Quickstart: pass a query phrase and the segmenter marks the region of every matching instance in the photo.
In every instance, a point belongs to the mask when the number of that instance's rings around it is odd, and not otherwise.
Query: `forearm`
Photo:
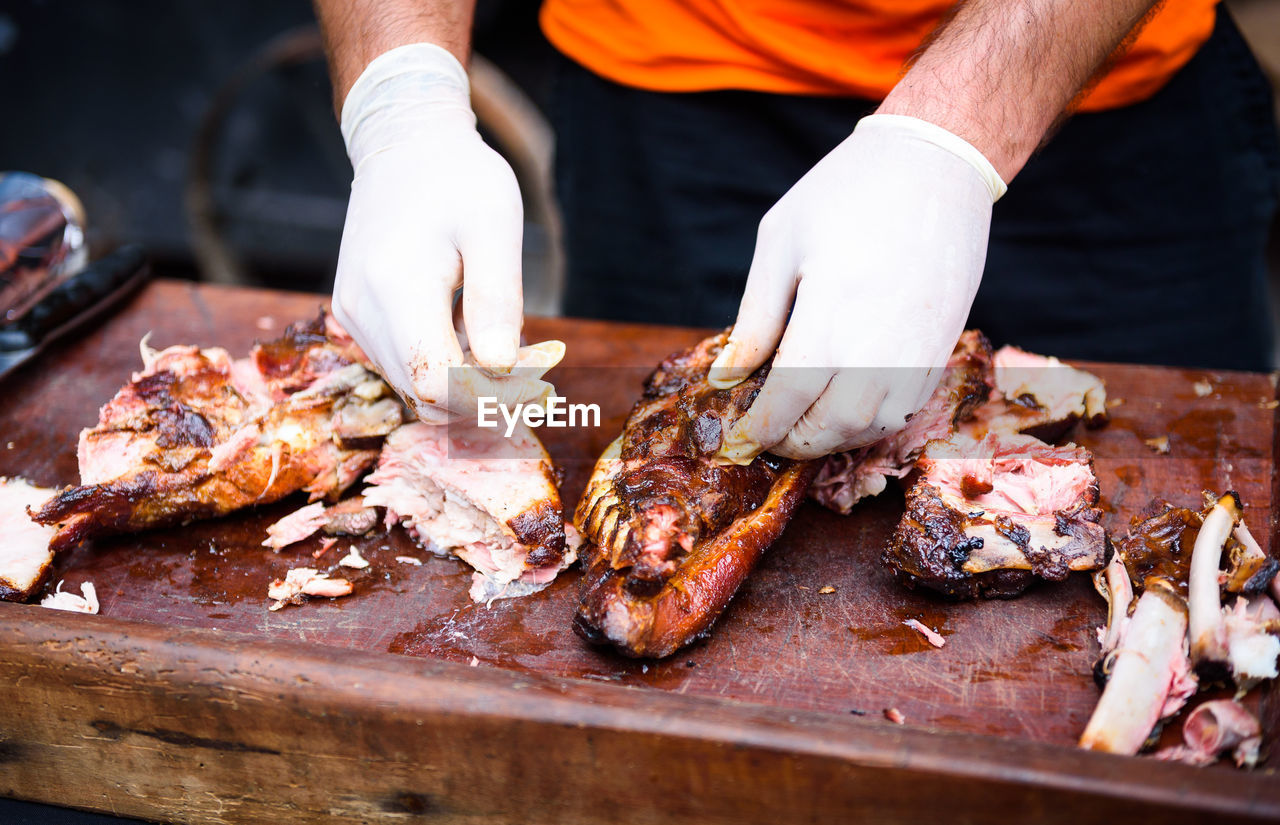
[[[878,109],[879,113],[908,115],[935,123],[962,137],[983,152],[1006,182],[1013,179],[1077,94],[1156,4],[1158,0],[970,0],[961,4]]]
[[[438,45],[448,50],[465,66],[468,61],[475,0],[312,0],[323,32],[334,92],[335,109],[341,112],[342,102],[360,74],[373,59],[387,51],[406,44],[426,42]]]

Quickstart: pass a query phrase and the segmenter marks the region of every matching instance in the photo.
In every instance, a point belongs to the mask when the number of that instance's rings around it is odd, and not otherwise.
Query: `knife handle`
[[[140,273],[147,261],[140,245],[126,245],[92,263],[53,288],[23,316],[0,329],[0,351],[10,351],[37,346],[70,322],[86,319],[94,313],[88,312],[129,285]]]

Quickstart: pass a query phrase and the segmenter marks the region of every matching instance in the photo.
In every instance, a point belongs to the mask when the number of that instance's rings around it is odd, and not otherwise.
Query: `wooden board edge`
[[[1271,777],[1117,757],[1034,743],[892,725],[884,722],[457,665],[451,663],[282,642],[207,630],[181,629],[4,604],[0,612],[0,795],[161,820],[209,823],[267,819],[302,821],[321,816],[337,822],[402,821],[407,812],[455,822],[646,822],[691,818],[711,822],[837,821],[855,817],[902,823],[940,814],[969,821],[1075,821],[1088,816],[1157,815],[1160,822],[1280,819],[1280,785]]]

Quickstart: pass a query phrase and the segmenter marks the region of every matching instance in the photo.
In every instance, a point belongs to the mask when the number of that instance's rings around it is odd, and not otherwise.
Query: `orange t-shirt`
[[[622,84],[659,91],[701,91],[717,89],[741,89],[796,94],[855,96],[881,100],[901,76],[903,64],[955,0],[645,0],[544,0],[540,20],[546,36],[563,53],[599,75]],[[1172,0],[1162,6],[1080,103],[1081,110],[1101,110],[1130,104],[1150,97],[1195,54],[1214,28],[1216,0]]]

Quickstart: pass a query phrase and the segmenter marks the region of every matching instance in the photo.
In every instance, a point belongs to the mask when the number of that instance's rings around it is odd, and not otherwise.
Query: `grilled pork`
[[[28,514],[28,508],[39,507],[53,496],[54,490],[39,487],[17,478],[0,478],[0,522],[4,537],[0,544],[0,600],[25,601],[35,592],[49,575],[54,554],[49,546],[54,533],[52,528],[34,522]]]
[[[978,330],[968,330],[962,334],[949,360],[943,377],[934,393],[922,409],[913,415],[904,429],[874,444],[828,457],[811,487],[810,494],[819,503],[841,514],[848,514],[859,500],[882,493],[889,478],[904,478],[911,470],[915,461],[930,440],[949,438],[993,392],[992,351],[988,340]]]
[[[125,532],[224,515],[244,507],[273,502],[302,489],[315,498],[335,499],[375,462],[382,437],[401,422],[401,406],[381,380],[360,363],[361,356],[348,337],[322,315],[313,322],[291,325],[281,339],[256,346],[248,358],[233,361],[224,349],[176,346],[157,352],[143,345],[144,368],[101,409],[98,426],[81,432],[78,451],[81,485],[62,492],[32,515],[39,523],[58,527],[51,545],[56,551],[96,535]]]
[[[1098,506],[1098,485],[1089,452],[1074,445],[1055,447],[1028,436],[991,434],[979,442],[959,434],[946,441],[931,441],[916,465],[922,474],[907,495],[906,512],[882,558],[907,587],[925,587],[955,598],[1016,597],[1037,578],[1062,581],[1070,571],[1096,570],[1106,562],[1107,541]]]
[[[400,522],[427,548],[441,555],[455,555],[476,569],[470,594],[476,602],[523,595],[542,589],[576,558],[572,542],[568,543],[555,470],[539,439],[522,423],[509,439],[495,429],[468,429],[460,425],[433,425],[417,422],[402,426],[388,437],[384,450],[364,492],[365,505],[386,507],[388,523]]]
[[[750,406],[767,376],[767,365],[732,389],[715,389],[706,380],[708,370],[727,338],[723,332],[664,360],[648,380],[619,437],[599,459],[574,517],[584,537],[585,576],[574,628],[591,643],[610,645],[628,656],[659,657],[668,655],[710,628],[767,547],[780,535],[818,470],[820,462],[795,462],[765,453],[744,466],[716,461],[724,433]]]
[[[1055,357],[1032,354],[1010,345],[995,352],[993,359],[995,386],[987,402],[976,409],[970,419],[963,423],[962,430],[976,439],[991,433],[1020,433],[1053,443],[1064,437],[1076,423],[1082,421],[1091,429],[1107,422],[1105,385],[1097,376],[1064,364]]]

